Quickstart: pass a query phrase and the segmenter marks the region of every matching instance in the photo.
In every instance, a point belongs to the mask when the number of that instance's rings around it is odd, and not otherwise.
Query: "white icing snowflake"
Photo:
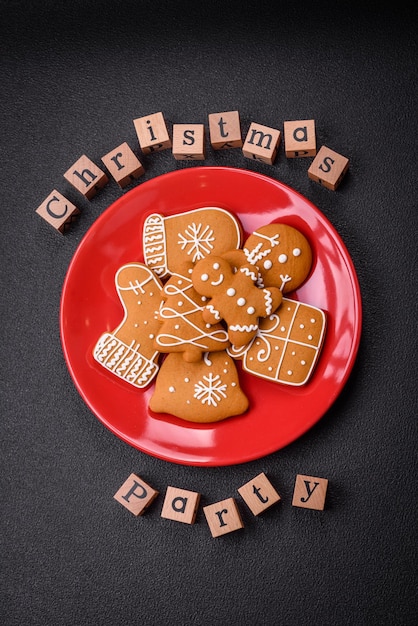
[[[193,263],[203,258],[210,253],[213,248],[212,243],[215,239],[213,232],[209,225],[203,227],[201,223],[197,224],[193,223],[188,226],[184,233],[185,234],[178,233],[179,240],[178,243],[181,247],[182,250],[186,250],[187,254],[192,257]]]
[[[222,383],[222,381],[219,375],[214,376],[211,372],[208,376],[203,376],[203,380],[195,384],[195,390],[194,397],[202,402],[202,404],[207,404],[216,407],[219,402],[224,398],[226,398],[226,391],[227,385]]]

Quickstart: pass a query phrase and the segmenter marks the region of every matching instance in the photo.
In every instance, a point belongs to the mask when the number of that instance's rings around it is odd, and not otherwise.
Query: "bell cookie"
[[[108,371],[134,386],[142,389],[149,384],[157,374],[159,368],[158,361],[159,353],[154,346],[154,339],[160,327],[160,323],[157,317],[157,312],[161,299],[162,284],[149,268],[140,263],[132,263],[122,266],[117,272],[115,278],[116,289],[124,310],[124,317],[120,325],[114,331],[104,333],[99,339],[93,350],[93,355],[96,361]]]
[[[249,236],[243,246],[246,263],[257,266],[264,286],[269,287],[278,286],[284,295],[298,288],[306,279],[310,271],[312,263],[312,250],[307,238],[298,230],[286,224],[278,223],[272,223],[260,227]],[[243,255],[236,255],[235,259],[242,261]]]
[[[227,251],[239,248],[242,242],[242,230],[238,219],[226,210],[216,207],[205,207],[170,216],[164,216],[156,213],[148,216],[145,221],[143,229],[143,251],[145,263],[158,277],[163,278],[173,274],[181,274],[188,277],[188,271],[196,262],[210,254],[220,254]]]
[[[300,386],[307,383],[318,360],[325,336],[326,326],[326,315],[321,309],[309,305],[284,298],[281,306],[274,314],[260,321],[259,330],[250,344],[240,349],[233,347],[227,350],[232,357],[242,359],[242,365],[244,370],[259,377],[287,385]]]
[[[197,293],[193,286],[191,279],[178,275],[174,275],[165,284],[162,291],[162,299],[158,313],[158,319],[162,322],[154,341],[154,347],[163,353],[181,352],[185,360],[191,362],[201,360],[203,353],[225,350],[230,345],[227,332],[221,324],[210,325],[203,320],[202,312],[206,304],[207,298]]]
[[[256,285],[258,278],[257,268],[249,265],[243,265],[234,273],[232,266],[227,260],[220,256],[212,255],[197,262],[192,273],[192,283],[198,293],[209,298],[208,302],[202,314],[204,320],[210,324],[215,324],[223,320],[227,323],[228,331],[228,337],[233,346],[242,346],[247,344],[257,332],[259,318],[269,316],[275,311],[282,301],[282,294],[278,288],[260,288]]]
[[[244,413],[248,407],[248,400],[240,387],[236,366],[233,360],[226,351],[211,353],[206,353],[200,361],[191,363],[184,360],[181,353],[172,353],[168,354],[162,364],[156,380],[154,393],[149,402],[149,408],[156,413],[167,413],[190,422],[205,423],[215,422]]]

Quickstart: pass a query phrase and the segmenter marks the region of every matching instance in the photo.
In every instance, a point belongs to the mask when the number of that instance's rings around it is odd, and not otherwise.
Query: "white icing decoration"
[[[292,277],[286,274],[285,276],[281,275],[280,274],[281,281],[282,279],[282,284],[280,288],[280,291],[282,291],[286,283],[292,280]],[[290,310],[290,309],[291,308],[287,309]]]
[[[169,388],[169,392],[172,393],[174,393],[176,391],[174,386],[170,386]]]
[[[237,325],[231,325],[229,326],[230,330],[234,331],[243,332],[252,332],[257,330],[258,329],[258,325],[241,325],[235,324]]]
[[[266,316],[270,315],[272,312],[272,305],[273,303],[271,293],[269,290],[265,289],[263,290],[264,294],[265,306]]]
[[[216,281],[211,281],[211,285],[213,286],[217,286],[221,284],[224,280],[224,275],[221,273],[218,280]]]
[[[278,258],[279,263],[281,263],[283,264],[287,262],[288,258],[286,254],[280,254]]]
[[[219,263],[217,262],[216,261],[213,265],[213,269],[218,270],[220,267]]]
[[[264,269],[267,270],[271,269],[273,265],[272,261],[270,260],[266,260],[263,265]]]
[[[228,396],[226,394],[227,385],[223,383],[219,375],[214,375],[211,371],[207,376],[203,376],[204,379],[195,384],[194,398],[201,401],[202,404],[206,404],[209,406],[217,407],[218,403]]]
[[[292,370],[288,370],[287,373],[289,376],[293,375],[293,374]]]
[[[238,298],[237,302],[238,306],[242,307],[243,306],[247,303],[246,302],[245,298],[241,297],[239,298]]]
[[[235,295],[236,294],[236,290],[233,288],[231,287],[227,289],[227,295],[231,297]]]
[[[178,233],[179,240],[178,243],[181,247],[181,250],[186,250],[187,255],[191,257],[192,262],[194,263],[208,255],[213,248],[213,243],[215,239],[213,231],[209,225],[203,227],[201,223],[197,224],[193,222],[192,224],[188,225],[184,233],[185,234]]]
[[[300,324],[300,329],[304,329],[305,325],[304,327],[304,324]]]
[[[187,377],[185,377],[184,382],[188,383],[189,381],[190,383],[190,379]]]
[[[301,360],[301,365],[304,365],[302,366],[306,365],[306,361],[305,360]]]
[[[204,282],[208,281],[209,277],[210,276],[206,273],[205,273],[203,274],[202,274],[200,278],[202,282]]]
[[[248,314],[253,315],[255,312],[255,308],[253,306],[249,306],[251,307],[248,307],[247,312]]]
[[[293,249],[293,254],[296,258],[297,257],[301,255],[301,250],[300,248],[297,248]]]

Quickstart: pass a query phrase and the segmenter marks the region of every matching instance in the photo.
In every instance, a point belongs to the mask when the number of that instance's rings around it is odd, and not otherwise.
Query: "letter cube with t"
[[[238,489],[238,491],[254,515],[258,515],[274,504],[280,501],[280,496],[274,488],[264,473],[261,473]]]
[[[325,146],[322,146],[315,158],[308,169],[308,177],[318,183],[331,190],[336,190],[347,171],[349,166],[349,159]]]
[[[116,493],[114,497],[117,501],[130,511],[133,515],[138,516],[142,514],[145,510],[153,501],[157,497],[159,492],[154,489],[133,472]]]
[[[210,140],[211,144],[214,150],[242,147],[242,141],[239,112],[237,111],[230,111],[228,112],[208,114]]]
[[[325,506],[325,500],[328,483],[327,479],[303,475],[297,475],[296,478],[292,504],[293,506],[298,507],[319,510],[323,510]]]

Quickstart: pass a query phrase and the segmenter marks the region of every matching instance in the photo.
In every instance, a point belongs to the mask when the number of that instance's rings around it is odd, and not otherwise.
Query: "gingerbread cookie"
[[[270,287],[275,286],[280,288],[283,294],[293,291],[304,282],[308,275],[312,264],[312,252],[310,244],[304,235],[297,229],[285,224],[277,223],[272,223],[259,228],[250,235],[245,242],[242,251],[232,252],[229,258],[237,264],[247,263],[258,267],[264,287]]]
[[[235,346],[242,346],[248,343],[257,332],[259,318],[271,315],[281,303],[282,295],[279,289],[274,287],[267,289],[257,287],[258,275],[257,268],[250,265],[242,265],[235,274],[232,267],[227,260],[220,256],[212,255],[196,263],[192,273],[193,286],[199,294],[210,298],[202,314],[205,321],[210,324],[219,323],[222,319],[227,323],[229,340]]]
[[[206,353],[200,361],[191,363],[185,361],[180,353],[169,353],[162,364],[156,380],[154,393],[149,402],[149,408],[158,413],[168,413],[188,421],[203,423],[217,422],[226,418],[244,413],[248,407],[248,400],[240,387],[236,366],[233,360],[226,352]]]
[[[243,358],[243,369],[250,373],[263,378],[288,385],[299,386],[307,383],[317,362],[325,335],[326,319],[324,312],[316,307],[284,298],[281,306],[276,313],[260,321],[259,330],[250,344],[240,349],[232,347],[228,350],[229,354],[235,358]]]
[[[182,352],[185,360],[191,362],[201,360],[203,352],[212,352],[224,350],[230,345],[227,332],[220,323],[210,325],[204,321],[202,314],[207,298],[197,293],[193,286],[191,279],[178,275],[174,275],[166,283],[162,291],[162,301],[158,313],[158,317],[162,324],[155,338],[154,345],[161,353]]]
[[[157,317],[157,312],[161,299],[162,284],[149,268],[139,263],[131,263],[121,267],[116,274],[115,279],[116,288],[124,310],[124,317],[120,325],[112,332],[106,332],[99,339],[93,351],[93,355],[98,363],[113,374],[138,388],[142,388],[148,385],[158,372],[159,367],[157,362],[159,353],[154,346],[154,339],[160,327],[160,323]]]
[[[143,252],[146,265],[151,268],[158,277],[163,278],[171,274],[180,274],[188,277],[188,271],[196,262],[210,254],[220,254],[227,251],[239,248],[241,244],[242,232],[239,220],[226,210],[216,207],[205,207],[183,213],[165,217],[159,214],[152,214],[146,218],[143,230]]]

